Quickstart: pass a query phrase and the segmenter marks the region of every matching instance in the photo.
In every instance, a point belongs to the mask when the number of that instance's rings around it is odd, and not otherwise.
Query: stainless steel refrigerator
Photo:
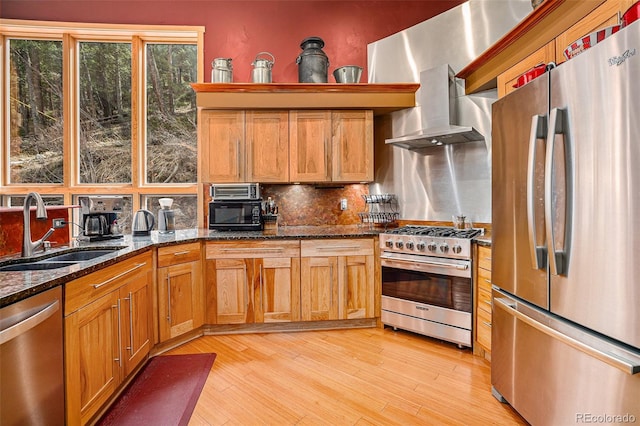
[[[492,109],[492,229],[493,239],[492,266],[493,302],[492,339],[492,383],[494,395],[510,404],[532,425],[558,425],[582,423],[640,423],[640,22],[636,22],[494,103]]]

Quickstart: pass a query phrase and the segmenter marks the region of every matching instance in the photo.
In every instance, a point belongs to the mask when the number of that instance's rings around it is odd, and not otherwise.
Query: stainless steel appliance
[[[169,234],[175,232],[175,212],[171,208],[173,204],[173,199],[169,198],[160,198],[159,202],[162,208],[158,210],[158,229],[159,233],[164,234]]]
[[[145,209],[140,209],[135,213],[132,225],[133,236],[149,236],[151,231],[155,225],[155,217],[152,212]]]
[[[256,183],[232,183],[228,184],[212,184],[210,187],[210,193],[211,197],[214,201],[229,200],[259,200],[261,196],[260,191],[260,185]]]
[[[415,226],[410,225],[390,230],[380,235],[382,275],[382,310],[381,317],[382,323],[455,343],[462,347],[470,347],[472,343],[471,335],[472,325],[472,294],[471,239],[483,231],[476,229],[457,230],[451,227]]]
[[[112,226],[118,219],[123,210],[123,197],[119,196],[79,196],[81,221],[83,229],[82,236],[78,238],[82,240],[97,241],[123,238],[122,232],[112,232],[118,228]]]
[[[586,51],[520,88],[493,104],[492,207],[492,259],[493,308],[492,331],[492,383],[495,396],[508,402],[533,426],[595,422],[620,423],[640,421],[640,263],[636,259],[640,246],[640,167],[640,78],[640,22],[625,28]]]
[[[64,387],[62,293],[60,286],[0,309],[0,372],[1,382],[0,403],[0,422],[3,426],[24,425],[64,425]]]

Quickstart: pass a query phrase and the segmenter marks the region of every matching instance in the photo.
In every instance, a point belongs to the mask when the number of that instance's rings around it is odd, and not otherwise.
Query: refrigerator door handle
[[[558,134],[564,135],[564,147],[568,143],[566,127],[566,113],[565,109],[555,108],[550,111],[549,123],[546,146],[545,171],[545,218],[546,236],[549,253],[549,261],[550,271],[552,275],[560,275],[566,272],[566,243],[567,237],[563,238],[565,246],[559,251],[556,246],[556,238],[555,229],[556,223],[554,220],[557,210],[556,199],[554,192],[556,176],[555,165],[556,149],[555,136]],[[564,197],[566,210],[564,220],[564,224],[565,235],[568,224],[568,219],[571,215],[569,211],[570,207],[570,190],[568,169],[569,165],[569,161],[567,157],[565,165],[565,192]]]
[[[600,350],[558,331],[544,324],[521,312],[517,308],[517,303],[509,298],[505,297],[494,297],[493,302],[494,306],[505,311],[512,316],[541,332],[567,345],[622,371],[630,375],[632,375],[640,373],[640,359],[628,359],[620,355],[608,351]]]
[[[538,162],[536,155],[536,151],[537,142],[541,140],[545,140],[547,133],[547,115],[532,115],[529,144],[528,159],[528,169],[526,186],[527,192],[527,221],[531,260],[534,269],[541,269],[546,268],[547,246],[537,246],[536,223],[536,193],[535,189],[536,175],[536,166]]]

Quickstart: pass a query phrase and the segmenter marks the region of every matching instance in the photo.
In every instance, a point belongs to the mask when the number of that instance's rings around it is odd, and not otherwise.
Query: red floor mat
[[[99,426],[114,425],[152,425],[156,426],[165,425],[170,426],[187,425],[217,354],[208,354],[196,354],[159,356],[152,358],[135,379],[98,423]]]

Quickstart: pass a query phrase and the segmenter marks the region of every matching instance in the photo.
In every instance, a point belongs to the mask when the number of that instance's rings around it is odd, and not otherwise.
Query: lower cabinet
[[[372,239],[323,239],[301,241],[301,294],[302,320],[310,321],[343,319],[374,318],[374,293],[373,289],[374,275],[374,243]]]
[[[476,326],[475,332],[476,340],[474,347],[474,352],[479,355],[483,355],[488,359],[491,351],[492,320],[491,281],[491,248],[486,246],[477,246],[476,265],[476,303],[475,310],[476,316],[475,320]]]
[[[207,295],[206,322],[212,324],[234,324],[300,321],[300,241],[280,241],[223,242],[207,243],[206,254]]]
[[[202,280],[201,246],[199,242],[158,248],[157,288],[158,294],[158,323],[160,343],[201,327],[204,321],[204,288]]]
[[[148,252],[120,262],[114,265],[65,284],[65,357],[66,393],[66,425],[87,424],[110,398],[120,385],[149,354],[151,343],[152,304],[151,295],[151,285],[153,273],[152,254]]]

